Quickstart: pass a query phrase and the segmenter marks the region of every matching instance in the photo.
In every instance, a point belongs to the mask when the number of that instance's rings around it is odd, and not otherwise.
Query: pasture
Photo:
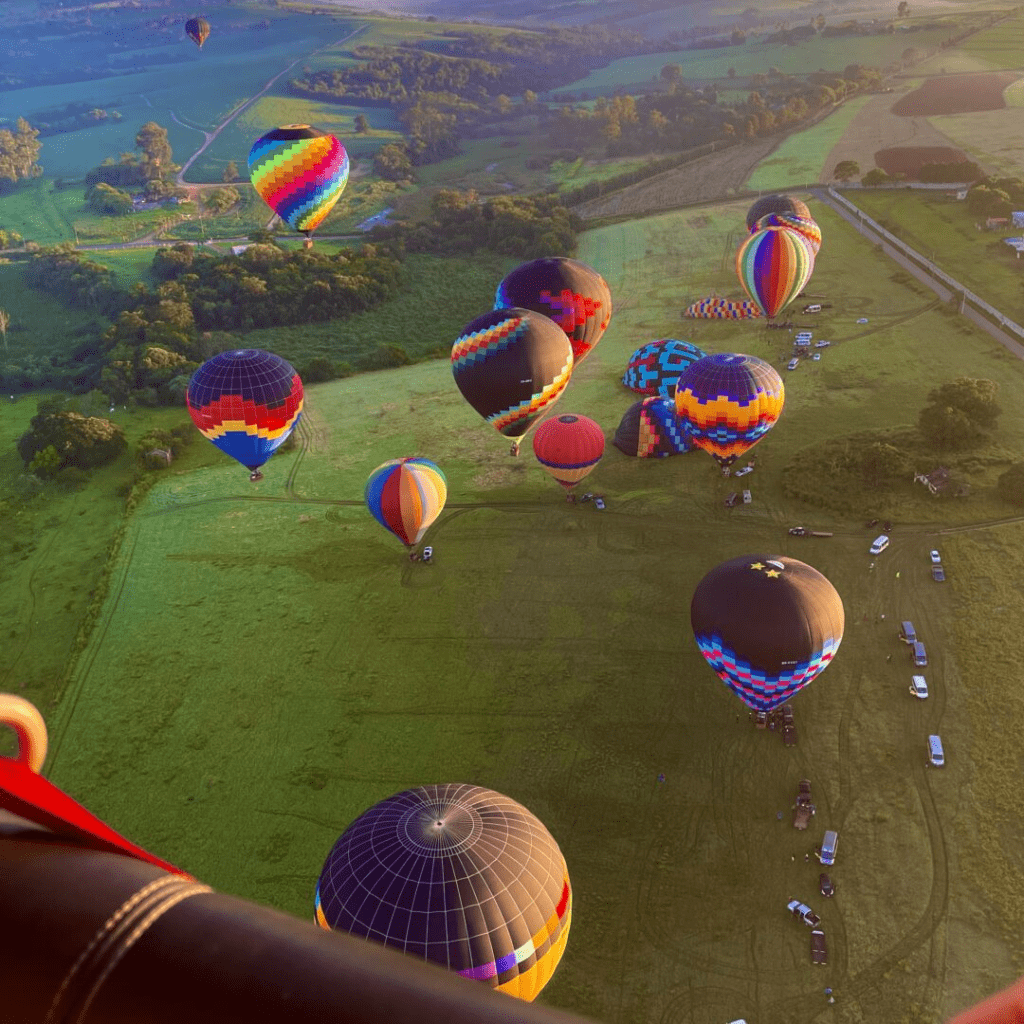
[[[518,798],[548,825],[567,858],[576,898],[567,955],[541,1000],[611,1022],[810,1021],[826,1010],[822,987],[830,984],[849,1020],[936,1020],[1016,977],[1023,918],[1011,871],[1019,848],[1020,788],[1005,784],[996,803],[982,802],[1006,772],[989,779],[990,715],[1015,688],[1015,672],[991,672],[984,651],[1017,663],[1022,641],[992,620],[990,593],[1009,622],[1024,609],[1008,575],[1019,527],[971,528],[1010,511],[991,497],[992,469],[979,470],[970,500],[940,503],[909,483],[888,495],[862,492],[865,510],[898,513],[892,545],[871,572],[864,524],[786,501],[780,485],[791,454],[828,436],[912,423],[931,386],[959,374],[992,374],[1002,385],[998,444],[1013,445],[1024,429],[1024,368],[985,337],[939,309],[831,212],[811,207],[826,237],[809,290],[835,304],[810,325],[834,345],[787,377],[787,411],[756,452],[752,505],[727,512],[721,499],[731,487],[703,452],[645,462],[609,449],[586,486],[607,496],[608,510],[569,504],[525,448],[520,458],[461,401],[445,359],[310,388],[297,451],[272,459],[262,483],[201,442],[166,472],[126,523],[96,624],[48,717],[52,739],[47,774],[119,830],[217,887],[311,918],[314,880],[337,834],[368,805],[407,786],[436,781],[474,781]],[[775,734],[753,730],[742,707],[704,665],[689,634],[689,594],[708,568],[743,551],[785,553],[812,563],[835,583],[846,603],[847,633],[833,666],[794,702],[800,745],[787,751]],[[710,351],[744,350],[779,363],[788,339],[752,323],[681,321],[678,311],[693,294],[731,290],[726,243],[748,204],[734,203],[612,225],[584,234],[577,255],[607,276],[617,309],[604,340],[576,373],[558,408],[595,416],[609,435],[634,398],[618,381],[629,352],[652,337],[686,337]],[[430,533],[436,562],[416,566],[362,508],[362,483],[378,462],[415,451],[435,459],[449,476],[449,506]],[[910,668],[893,623],[910,616],[930,644],[932,698],[918,704],[906,692]],[[822,914],[832,956],[826,969],[809,965],[806,931],[784,912],[794,895]],[[833,902],[816,897],[817,865],[804,859],[827,826],[842,831]],[[793,832],[788,813],[799,777],[811,777],[818,811],[809,833]],[[42,545],[21,563],[4,556],[21,595],[54,570]],[[924,769],[924,735],[941,729],[950,763],[941,773]],[[946,585],[929,581],[926,551],[939,542],[951,573]],[[789,537],[793,522],[836,531],[829,541]],[[29,664],[43,638],[31,636],[19,664]]]

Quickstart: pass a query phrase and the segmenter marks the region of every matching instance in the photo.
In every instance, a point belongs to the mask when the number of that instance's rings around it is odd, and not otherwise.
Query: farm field
[[[942,312],[830,211],[811,205],[826,237],[809,291],[836,304],[810,326],[834,342],[820,361],[786,375],[787,411],[757,452],[753,505],[727,513],[720,501],[730,486],[703,452],[644,462],[609,449],[591,479],[609,507],[571,506],[525,450],[520,458],[461,401],[445,359],[309,388],[299,450],[273,459],[260,485],[206,444],[188,449],[128,520],[97,626],[48,719],[52,735],[48,775],[118,829],[213,885],[310,919],[316,874],[346,823],[376,800],[422,781],[473,781],[518,798],[548,825],[568,860],[577,911],[565,959],[540,1001],[612,1022],[748,1020],[784,1024],[825,1011],[822,986],[833,986],[841,1011],[858,1020],[940,1019],[1017,976],[1022,917],[1013,871],[1023,799],[1004,775],[1014,763],[986,726],[995,708],[1016,707],[1014,672],[991,673],[986,651],[1015,665],[1023,641],[994,622],[989,596],[1012,622],[1022,602],[1006,573],[1022,526],[970,529],[1012,511],[990,496],[996,468],[979,469],[970,500],[939,503],[909,483],[886,498],[863,492],[864,512],[844,519],[785,499],[781,487],[788,459],[809,444],[857,430],[911,424],[932,385],[961,374],[992,374],[1002,385],[998,443],[1012,448],[1024,429],[1024,367],[988,338]],[[717,562],[747,550],[805,558],[833,580],[846,603],[847,635],[832,667],[794,702],[800,740],[794,751],[749,725],[743,708],[707,669],[690,638],[688,608],[693,585]],[[691,294],[732,288],[723,243],[748,206],[740,201],[616,224],[584,233],[577,254],[608,278],[617,310],[604,340],[576,373],[558,408],[595,416],[609,435],[634,397],[618,383],[629,352],[652,337],[686,337],[710,351],[741,350],[778,362],[783,342],[756,324],[681,321],[679,311]],[[361,506],[365,475],[382,460],[416,451],[435,459],[449,476],[449,506],[430,534],[435,564],[414,566]],[[930,643],[932,699],[914,703],[906,692],[910,667],[892,624],[910,616]],[[835,901],[816,899],[816,866],[803,860],[826,826],[842,831]],[[808,963],[807,934],[783,909],[795,895],[822,913],[833,959],[821,972]],[[792,831],[787,812],[800,777],[811,777],[818,810],[812,835]],[[868,569],[866,514],[893,515],[893,542],[874,573]],[[941,729],[950,763],[940,774],[924,770],[924,735]],[[926,550],[940,544],[952,578],[942,586],[929,581]],[[830,541],[790,538],[785,528],[797,521],[836,532]],[[1,430],[14,437],[22,404],[2,408]],[[16,568],[42,579],[48,564],[42,551]]]
[[[929,259],[933,256],[945,271],[1019,323],[1024,323],[1024,294],[1021,289],[1021,263],[1014,252],[1000,240],[1008,231],[978,231],[975,219],[962,203],[956,203],[942,197],[928,198],[906,190],[864,190],[849,193],[848,197],[868,214]]]
[[[930,117],[931,123],[977,163],[995,175],[1017,177],[1024,173],[1024,129],[1021,124],[1020,110],[1024,93],[1014,86],[1007,89],[1007,106],[1003,109],[966,114]]]

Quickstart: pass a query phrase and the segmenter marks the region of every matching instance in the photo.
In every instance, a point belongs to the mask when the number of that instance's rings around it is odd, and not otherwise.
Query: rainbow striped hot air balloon
[[[343,144],[335,137],[303,123],[277,127],[263,136],[253,144],[248,157],[248,168],[253,186],[274,212],[295,230],[307,235],[307,246],[311,244],[311,234],[327,216],[342,194],[349,176],[349,160]]]
[[[345,829],[326,859],[316,887],[315,920],[325,930],[333,929],[373,940],[525,1001],[532,1001],[550,980],[564,952],[571,924],[572,895],[566,863],[558,845],[542,822],[521,804],[497,792],[470,784],[424,785],[393,795],[370,808]]]
[[[777,213],[794,214],[801,217],[811,218],[809,207],[802,201],[783,194],[771,194],[758,198],[748,210],[746,217],[747,230],[753,232],[756,228],[757,221],[768,214]]]
[[[678,380],[675,395],[676,411],[693,444],[708,452],[723,466],[728,466],[755,444],[772,428],[781,414],[784,403],[784,385],[778,373],[769,363],[750,355],[719,353],[699,360],[686,369]]]
[[[794,299],[810,279],[814,264],[814,253],[809,242],[802,236],[789,228],[769,227],[749,235],[741,244],[736,256],[736,268],[738,277],[749,298],[759,306],[766,317],[773,318]]]
[[[303,404],[302,382],[293,367],[279,356],[261,350],[245,349],[220,353],[201,365],[192,376],[187,390],[186,399],[189,414],[201,433],[216,446],[250,470],[250,480],[263,479],[259,469],[288,437],[300,420]]]
[[[812,218],[795,214],[775,213],[766,215],[758,221],[755,230],[762,230],[769,227],[778,227],[789,228],[802,236],[807,240],[816,256],[820,249],[822,241],[822,235],[820,227]]]
[[[447,494],[446,478],[441,470],[430,460],[418,457],[409,457],[386,462],[372,471],[365,488],[366,506],[377,521],[409,547],[416,545],[443,510]]]

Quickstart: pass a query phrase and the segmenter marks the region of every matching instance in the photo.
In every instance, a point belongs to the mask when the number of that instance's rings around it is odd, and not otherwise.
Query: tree
[[[89,206],[98,213],[111,216],[122,216],[131,213],[134,209],[132,197],[129,193],[119,190],[104,182],[99,182],[88,190],[85,197]]]
[[[326,382],[334,379],[337,375],[335,365],[330,359],[323,357],[314,357],[302,370],[300,376],[303,382],[307,384],[312,384]]]
[[[897,479],[906,475],[909,469],[909,461],[906,455],[893,445],[883,442],[873,442],[861,453],[860,468],[865,482],[876,488],[882,486],[892,479]]]
[[[7,336],[7,330],[10,324],[10,316],[6,310],[0,309],[0,334],[2,334],[5,351],[8,351]]]
[[[851,160],[844,160],[837,163],[833,173],[835,179],[845,182],[860,175],[860,168],[858,162]]]
[[[897,7],[897,15],[900,19],[906,17],[909,13],[909,5],[908,0],[899,0]]]
[[[230,160],[226,166],[221,179],[226,183],[230,183],[238,180],[239,176],[238,168],[234,160]]]
[[[75,412],[38,413],[31,421],[30,430],[18,439],[17,448],[26,466],[31,466],[38,455],[51,446],[59,461],[58,470],[70,465],[85,469],[105,465],[119,456],[127,446],[124,430],[118,425],[100,417],[87,417]],[[43,460],[48,470],[54,460],[48,454]]]
[[[882,170],[876,167],[869,171],[861,177],[861,184],[867,186],[874,186],[883,184],[892,181],[892,177]]]
[[[941,449],[954,449],[967,446],[979,439],[977,432],[964,412],[951,406],[929,405],[924,408],[919,415],[918,426],[925,438],[935,447]]]
[[[370,125],[365,115],[361,114],[357,114],[354,120],[354,127],[356,132],[360,134],[368,134],[370,131]]]
[[[729,67],[727,71],[727,77],[733,80],[736,76],[736,71],[735,67]]]
[[[960,377],[929,392],[929,402],[933,404],[946,405],[962,410],[977,427],[983,430],[993,429],[1002,411],[996,400],[1000,385],[989,379],[979,379]]]
[[[668,85],[670,92],[676,92],[683,79],[683,70],[680,64],[674,63],[664,65],[661,69],[660,74],[661,79]]]
[[[991,217],[1001,217],[1006,216],[1011,212],[1012,206],[1009,194],[1002,189],[983,184],[971,188],[967,197],[967,206],[969,211],[976,216]]]
[[[151,121],[141,127],[135,138],[135,145],[142,153],[142,164],[146,174],[146,179],[170,177],[177,169],[172,163],[172,151],[168,138],[167,130]]]
[[[241,197],[237,189],[230,187],[225,187],[212,190],[206,194],[203,204],[206,210],[214,214],[222,214],[238,203]]]
[[[39,176],[42,172],[42,167],[36,162],[42,145],[38,141],[39,132],[24,119],[19,117],[13,132],[9,129],[0,129],[0,192],[11,187],[22,179]]]
[[[373,159],[374,172],[384,180],[393,181],[399,181],[413,178],[413,164],[405,147],[394,144],[387,144],[379,148]]]
[[[1001,498],[1013,505],[1024,506],[1024,463],[1016,463],[1003,473],[997,480],[997,490]]]

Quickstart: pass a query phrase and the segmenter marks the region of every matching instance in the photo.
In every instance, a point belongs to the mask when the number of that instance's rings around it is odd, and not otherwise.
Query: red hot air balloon
[[[543,422],[537,429],[533,438],[533,451],[542,467],[564,487],[571,493],[574,487],[593,470],[602,457],[605,446],[605,439],[601,427],[589,417],[572,414],[565,414]]]

